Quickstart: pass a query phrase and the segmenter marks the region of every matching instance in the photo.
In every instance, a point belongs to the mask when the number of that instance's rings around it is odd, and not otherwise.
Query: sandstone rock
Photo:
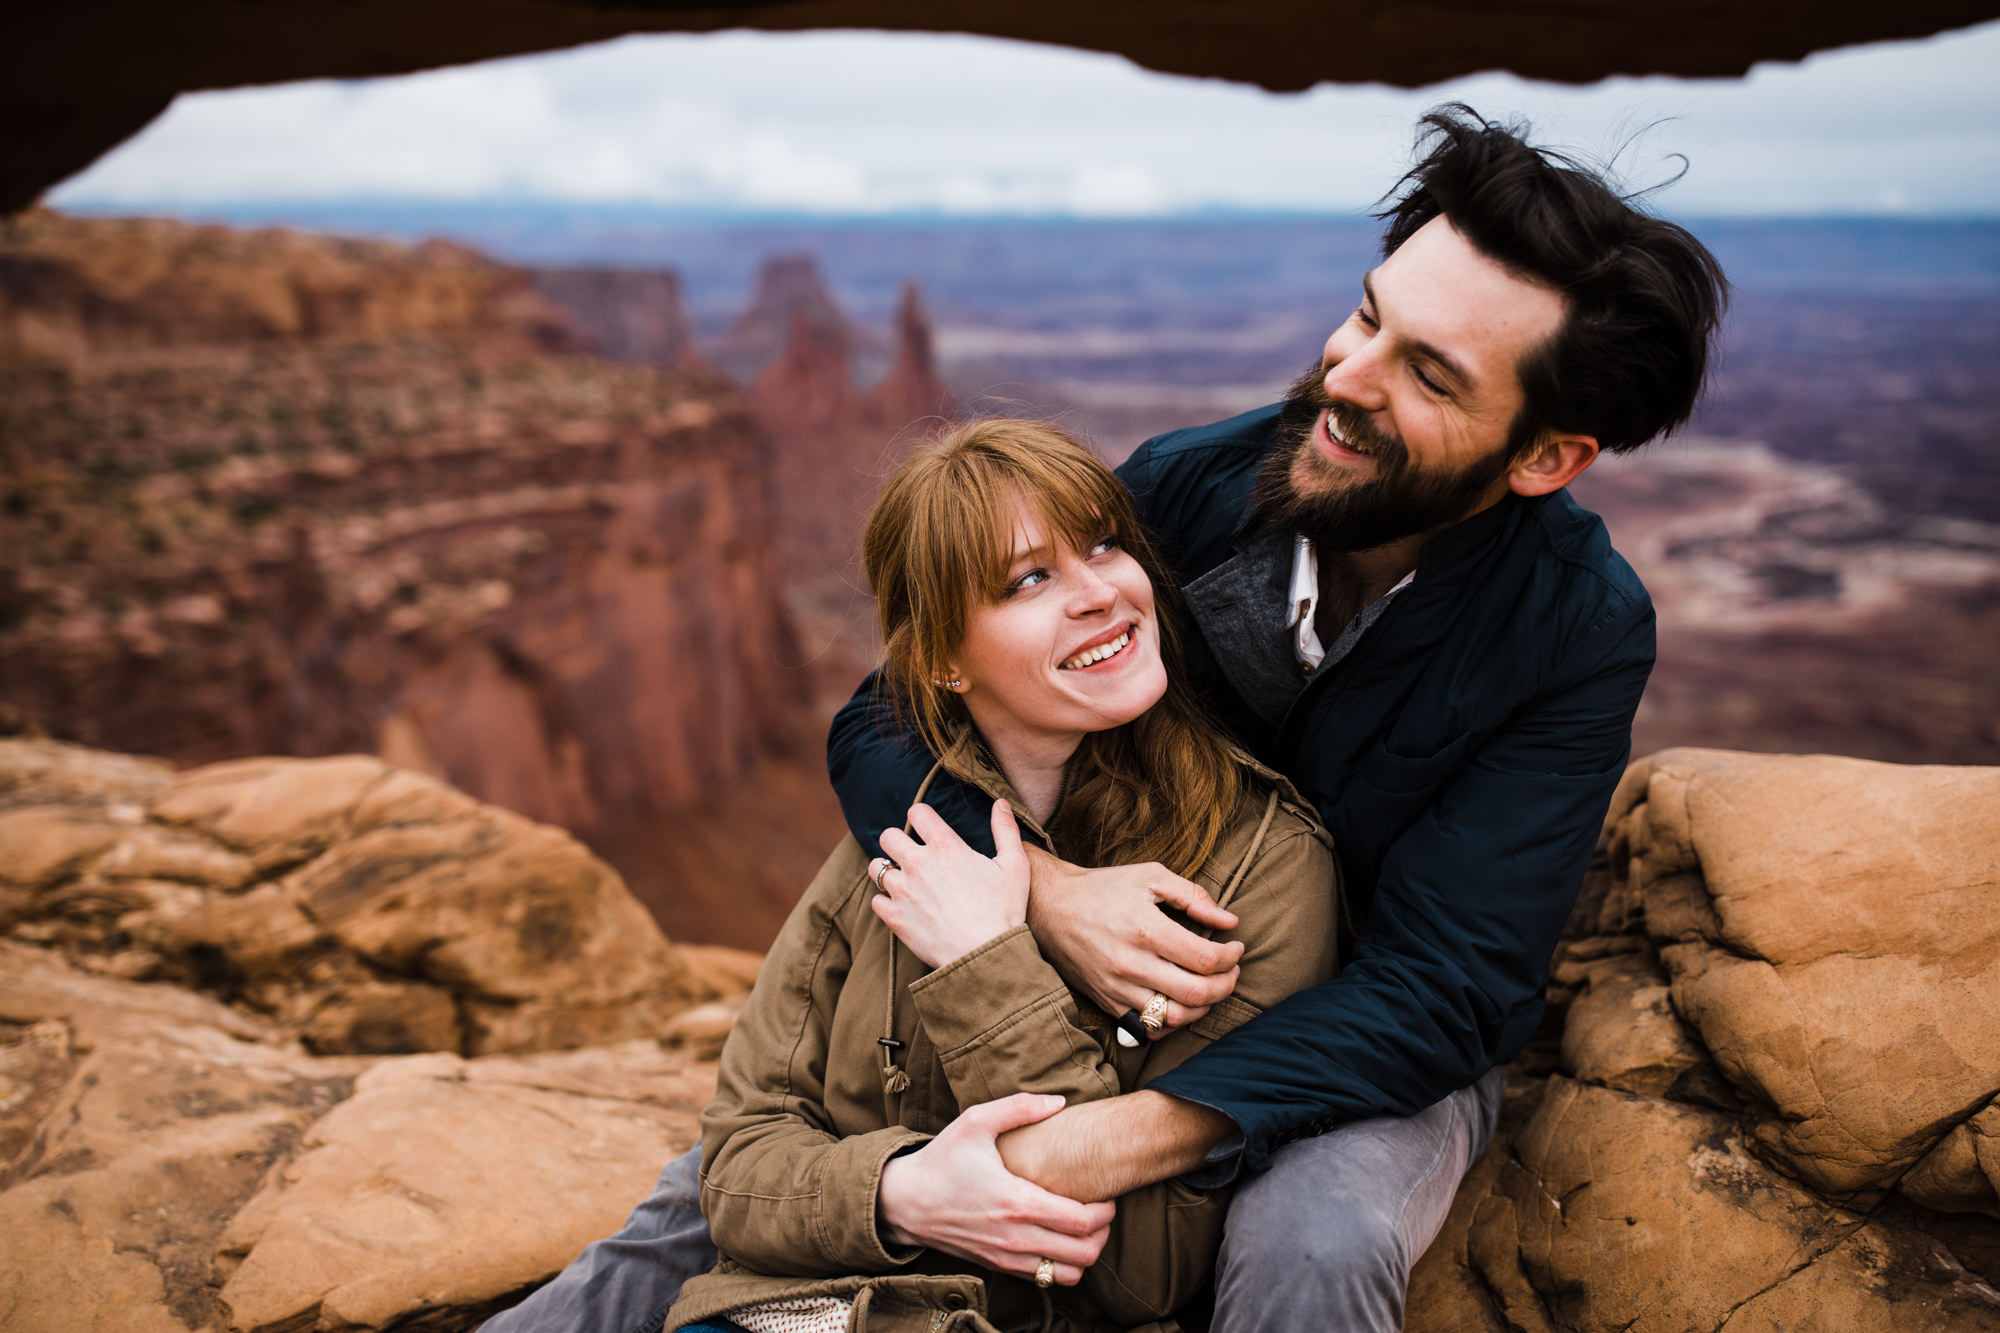
[[[1767,1165],[1726,1115],[1556,1079],[1513,1147],[1514,1163],[1474,1212],[1473,1264],[1496,1291],[1533,1289],[1546,1328],[1658,1330],[1872,1330],[2000,1328],[2000,1297],[1913,1231],[1877,1222],[1832,1204]]]
[[[1842,759],[1678,750],[1634,763],[1613,802],[1597,869],[1554,968],[1562,1073],[1548,1079],[1525,1122],[1504,1122],[1494,1147],[1460,1192],[1442,1238],[1412,1285],[1411,1332],[1466,1328],[1598,1331],[2000,1330],[1999,1052],[1988,1034],[2000,1029],[2000,769],[1907,768]]]
[[[727,946],[683,943],[677,946],[679,953],[691,976],[701,985],[720,995],[747,994],[754,985],[764,958],[764,953]]]
[[[220,1294],[235,1329],[376,1328],[453,1309],[476,1313],[568,1262],[587,1242],[615,1231],[662,1166],[698,1136],[698,1110],[713,1094],[713,1066],[693,1066],[647,1041],[580,1052],[466,1061],[442,1054],[384,1061],[359,1078],[353,1096],[311,1126],[297,1153],[231,1221],[221,1238],[222,1268],[229,1274]]]
[[[644,1042],[522,1057],[313,1057],[275,1024],[175,987],[107,979],[74,969],[51,951],[0,941],[0,1236],[0,1306],[10,1333],[42,1333],[400,1327],[469,1328],[504,1299],[552,1274],[590,1240],[614,1230],[660,1169],[695,1138],[698,1110],[713,1093],[714,1068]]]
[[[750,303],[706,350],[712,360],[739,382],[749,383],[781,356],[784,345],[810,339],[832,349],[830,367],[838,371],[837,379],[830,379],[828,388],[851,393],[850,354],[878,351],[881,339],[853,322],[838,305],[810,253],[788,253],[772,256],[761,266]]]
[[[712,1002],[686,1011],[669,1020],[658,1039],[662,1046],[682,1051],[697,1059],[717,1059],[735,1022],[740,1015],[746,996],[740,995],[730,999]]]
[[[1704,1060],[1701,1051],[1690,1041],[1670,1003],[1671,990],[1643,955],[1623,953],[1572,967],[1583,988],[1571,1002],[1561,1046],[1562,1065],[1580,1079],[1634,1093],[1661,1096]]]
[[[1612,837],[1631,849],[1619,897],[1639,903],[1673,986],[1674,1005],[1734,1084],[1773,1110],[1757,1124],[1757,1137],[1803,1179],[1831,1193],[1885,1188],[1954,1126],[1993,1098],[2000,1082],[2000,911],[2000,769],[1895,767],[1827,756],[1807,759],[1669,750],[1633,767],[1611,812]]]
[[[221,1227],[315,1118],[345,1095],[362,1063],[351,1059],[313,1060],[268,1025],[181,990],[94,977],[68,967],[48,952],[0,942],[0,1041],[11,1082],[27,1087],[6,1099],[0,1143],[20,1143],[0,1174],[0,1301],[10,1331],[212,1328],[211,1265]]]
[[[672,1014],[703,1000],[748,989],[724,969],[716,982],[694,978],[614,872],[567,835],[479,803],[435,781],[359,756],[319,760],[260,759],[220,764],[171,777],[147,771],[148,804],[109,806],[37,777],[11,780],[12,801],[55,790],[49,802],[0,808],[0,878],[12,891],[7,928],[16,938],[49,944],[99,974],[180,981],[272,1019],[318,1052],[379,1054],[439,1049],[472,1054],[572,1047],[658,1034]],[[0,781],[86,764],[84,751],[50,742],[0,742]]]
[[[927,423],[953,420],[960,415],[959,405],[943,381],[936,362],[931,324],[916,282],[906,282],[900,295],[895,321],[895,353],[889,370],[868,393],[867,407],[875,416],[894,427],[907,423]]]
[[[657,366],[672,366],[694,355],[694,325],[686,309],[679,275],[672,270],[644,269],[538,267],[529,271],[536,289],[556,305],[590,338],[593,350],[611,359]]]

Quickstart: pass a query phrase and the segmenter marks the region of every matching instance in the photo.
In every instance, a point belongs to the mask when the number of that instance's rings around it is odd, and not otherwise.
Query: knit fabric
[[[729,1318],[750,1333],[847,1333],[852,1302],[842,1297],[822,1296],[808,1298],[775,1300],[729,1312]]]

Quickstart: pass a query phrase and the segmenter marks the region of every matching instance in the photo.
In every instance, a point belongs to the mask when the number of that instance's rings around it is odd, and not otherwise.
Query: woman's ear
[[[1600,450],[1596,438],[1585,435],[1549,433],[1509,469],[1508,484],[1513,493],[1529,497],[1549,494],[1569,484],[1594,462]]]

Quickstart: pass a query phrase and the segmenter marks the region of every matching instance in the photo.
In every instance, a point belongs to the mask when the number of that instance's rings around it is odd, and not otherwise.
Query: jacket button
[[[956,1311],[965,1309],[968,1305],[968,1300],[966,1296],[959,1292],[954,1291],[949,1293],[944,1297],[943,1304],[947,1310]]]

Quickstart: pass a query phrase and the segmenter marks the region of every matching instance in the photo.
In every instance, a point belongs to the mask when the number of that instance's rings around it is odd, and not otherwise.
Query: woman
[[[723,1055],[717,1097],[704,1115],[702,1204],[723,1261],[685,1287],[666,1328],[1003,1330],[1175,1329],[1171,1316],[1209,1276],[1228,1199],[1167,1182],[1123,1197],[1100,1257],[1087,1268],[1045,1257],[1032,1274],[995,1272],[898,1235],[877,1202],[930,1167],[917,1149],[964,1109],[1024,1091],[1088,1101],[1140,1086],[1291,992],[1327,979],[1337,966],[1331,844],[1302,799],[1204,725],[1174,676],[1172,635],[1155,597],[1163,581],[1120,484],[1084,447],[1054,428],[1033,422],[983,421],[963,426],[903,464],[867,524],[863,556],[885,637],[885,677],[944,769],[994,796],[995,858],[974,854],[913,791],[910,830],[884,832],[885,862],[870,863],[849,837],[823,866],[774,945]],[[1244,950],[1236,993],[1195,1024],[1128,1049],[1111,1019],[1069,991],[1027,932],[1028,868],[1019,830],[1065,858],[1088,865],[1156,861],[1201,883],[1239,918]]]

